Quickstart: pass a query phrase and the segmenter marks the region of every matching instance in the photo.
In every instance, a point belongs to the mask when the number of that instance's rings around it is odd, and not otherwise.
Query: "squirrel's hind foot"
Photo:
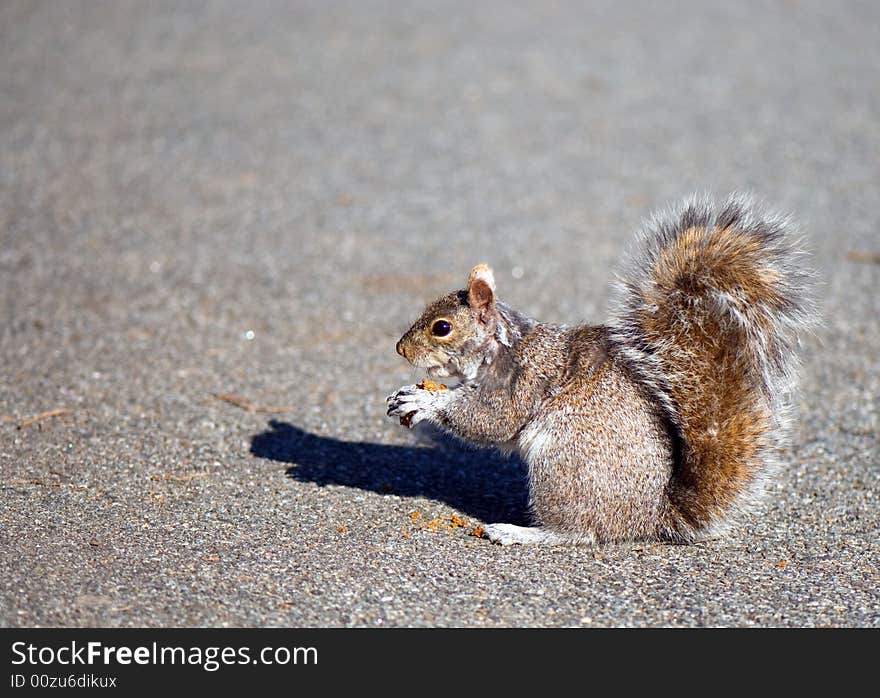
[[[581,544],[592,545],[596,543],[596,537],[590,533],[583,533],[579,534],[556,532],[545,528],[535,527],[526,527],[510,524],[492,524],[483,527],[483,535],[492,542],[504,546],[518,544],[541,544],[548,545]]]

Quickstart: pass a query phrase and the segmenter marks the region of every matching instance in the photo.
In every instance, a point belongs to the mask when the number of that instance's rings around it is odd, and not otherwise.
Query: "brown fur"
[[[691,226],[662,251],[654,268],[654,286],[646,292],[642,303],[657,310],[640,314],[645,339],[657,348],[655,353],[668,375],[672,376],[670,395],[678,406],[682,433],[686,447],[678,474],[678,486],[670,492],[672,503],[668,525],[677,530],[681,523],[698,528],[705,522],[721,519],[761,465],[756,456],[769,430],[768,407],[755,378],[752,358],[743,352],[748,343],[743,328],[730,324],[704,305],[707,279],[714,288],[741,295],[749,307],[759,302],[778,303],[772,284],[767,283],[777,275],[761,266],[759,242],[734,229],[713,227],[709,232]]]

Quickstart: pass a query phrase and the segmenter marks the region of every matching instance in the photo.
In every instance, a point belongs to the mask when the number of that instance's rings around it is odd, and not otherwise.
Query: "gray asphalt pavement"
[[[0,11],[0,622],[6,626],[880,625],[880,262],[880,4],[806,1],[721,3],[298,2],[258,3],[3,2]],[[468,533],[482,522],[522,521],[524,492],[518,463],[401,427],[384,416],[384,396],[418,377],[393,350],[397,338],[431,297],[461,286],[473,263],[494,265],[502,298],[546,321],[602,321],[612,269],[642,217],[682,194],[747,188],[798,216],[823,278],[823,328],[805,342],[799,425],[766,505],[725,538],[690,546],[626,545],[588,548],[499,548]]]

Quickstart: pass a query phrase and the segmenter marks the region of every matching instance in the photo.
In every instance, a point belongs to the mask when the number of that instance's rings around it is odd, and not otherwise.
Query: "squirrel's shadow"
[[[251,453],[259,457],[291,464],[286,473],[291,478],[320,485],[339,485],[406,497],[424,497],[443,502],[484,522],[500,522],[528,525],[528,495],[524,467],[518,458],[504,456],[493,451],[472,449],[436,433],[428,433],[432,446],[397,446],[363,442],[350,442],[309,433],[292,424],[271,419],[269,429],[251,437]]]

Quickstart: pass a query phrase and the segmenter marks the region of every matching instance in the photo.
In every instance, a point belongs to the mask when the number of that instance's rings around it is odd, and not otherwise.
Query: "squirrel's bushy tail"
[[[675,210],[661,213],[645,224],[628,269],[621,275],[610,325],[615,352],[659,404],[677,440],[674,470],[668,488],[668,503],[659,525],[658,536],[675,540],[689,540],[721,523],[750,499],[773,464],[789,414],[797,364],[795,353],[799,333],[813,323],[813,306],[809,294],[813,276],[803,264],[803,254],[789,218],[761,210],[747,195],[735,195],[718,207],[707,197],[690,199]]]

